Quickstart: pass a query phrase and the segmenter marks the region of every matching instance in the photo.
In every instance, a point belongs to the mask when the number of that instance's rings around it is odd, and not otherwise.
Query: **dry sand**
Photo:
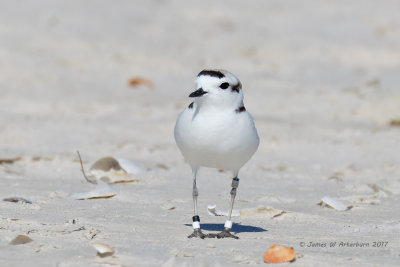
[[[0,266],[215,266],[264,265],[262,257],[267,248],[276,243],[293,247],[298,255],[297,261],[282,266],[398,266],[400,259],[400,127],[390,126],[390,120],[400,119],[400,3],[396,1],[173,1],[21,1],[0,2],[0,159],[21,158],[13,163],[1,162],[0,167],[0,198],[16,196],[32,200],[32,205],[0,201]],[[259,150],[240,173],[241,180],[235,210],[245,210],[264,206],[272,209],[246,213],[234,219],[234,229],[240,240],[190,239],[192,209],[190,169],[184,162],[174,142],[173,129],[177,114],[191,101],[186,97],[192,89],[195,75],[205,67],[225,68],[238,75],[244,86],[246,108],[253,114],[261,140]],[[90,190],[94,187],[83,179],[76,154],[77,149],[81,151],[86,169],[98,158],[109,155],[126,157],[149,169],[147,173],[139,176],[140,182],[114,185],[117,195],[113,198],[81,201],[72,199],[72,194]],[[225,217],[210,217],[206,210],[207,204],[217,204],[222,211],[228,208],[230,180],[229,174],[203,168],[198,179],[200,216],[206,233],[222,229]],[[333,197],[354,208],[341,212],[316,205],[324,195]],[[114,256],[99,258],[92,246],[93,241],[108,244],[116,250]],[[143,77],[151,80],[155,87],[130,87],[127,83],[131,77]],[[16,235],[28,235],[34,242],[20,245],[8,244]],[[367,243],[370,247],[349,247],[356,242]],[[270,218],[282,209],[288,213]],[[350,242],[342,248],[339,242]],[[335,247],[329,247],[331,242],[337,242]],[[311,241],[316,247],[307,247]]]

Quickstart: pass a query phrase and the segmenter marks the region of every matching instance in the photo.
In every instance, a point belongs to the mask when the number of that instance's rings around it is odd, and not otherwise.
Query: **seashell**
[[[400,127],[400,119],[394,119],[390,121],[390,126],[396,127]]]
[[[0,158],[0,165],[3,164],[12,164],[16,161],[22,160],[21,159],[21,157],[17,157],[15,158]]]
[[[4,198],[3,201],[10,202],[19,202],[23,203],[32,204],[32,201],[29,200],[21,197],[11,197],[7,198]]]
[[[318,205],[325,206],[335,209],[339,211],[345,211],[352,208],[352,206],[346,206],[341,202],[340,201],[330,197],[326,196],[321,199],[321,202],[318,203]]]
[[[91,167],[89,171],[90,174],[88,178],[91,182],[96,183],[98,179],[108,183],[124,183],[138,181],[132,176],[136,174],[144,173],[146,170],[138,165],[134,162],[130,160],[124,158],[114,157],[103,157],[95,162]]]
[[[135,77],[135,78],[130,79],[128,83],[130,86],[135,87],[141,86],[145,86],[150,89],[154,89],[154,85],[153,82],[147,79],[139,77]]]
[[[114,249],[107,245],[102,243],[92,243],[92,245],[97,251],[97,255],[101,257],[105,257],[110,256],[114,254]]]
[[[33,241],[30,237],[23,235],[19,235],[15,237],[10,243],[10,245],[16,245],[25,244]]]
[[[162,205],[161,204],[161,208],[164,210],[172,210],[176,209],[176,205],[175,207],[172,203],[167,203]]]
[[[207,207],[207,211],[209,215],[214,216],[228,216],[228,212],[222,212],[216,209],[216,205],[208,205]],[[234,217],[240,216],[240,215],[239,211],[235,210],[233,210],[231,216]]]
[[[159,163],[155,166],[157,166],[157,168],[164,169],[164,170],[168,170],[169,169],[168,166],[164,165],[166,164]]]
[[[281,216],[285,214],[287,214],[287,212],[285,211],[281,211],[281,212],[276,214],[271,217],[271,218],[275,218]]]
[[[276,244],[272,246],[264,253],[264,261],[268,263],[280,263],[294,261],[296,256],[293,248],[288,247]]]
[[[116,195],[115,191],[106,183],[100,180],[96,187],[93,189],[87,192],[83,193],[77,193],[72,195],[71,197],[78,200],[90,199],[109,198],[110,198]]]

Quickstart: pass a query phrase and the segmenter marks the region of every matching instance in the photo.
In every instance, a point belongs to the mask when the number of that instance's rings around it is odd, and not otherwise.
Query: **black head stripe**
[[[220,79],[225,77],[225,76],[222,72],[213,70],[204,70],[200,72],[197,77],[202,76],[209,76],[216,77]]]
[[[238,84],[234,85],[233,85],[231,90],[237,92],[238,94],[242,86],[240,82]]]

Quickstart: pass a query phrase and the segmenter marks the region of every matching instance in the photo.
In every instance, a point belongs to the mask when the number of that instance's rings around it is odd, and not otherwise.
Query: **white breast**
[[[192,109],[186,108],[178,117],[175,127],[175,136],[176,142],[185,159],[191,166],[196,168],[201,166],[229,170],[236,172],[248,161],[258,148],[259,138],[251,115],[247,111],[237,113],[233,110],[214,110],[198,111],[194,106]]]

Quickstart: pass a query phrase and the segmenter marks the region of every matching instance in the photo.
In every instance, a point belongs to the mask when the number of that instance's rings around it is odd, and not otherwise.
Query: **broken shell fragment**
[[[80,200],[89,199],[109,198],[110,198],[116,195],[116,192],[106,183],[100,180],[99,182],[94,189],[84,193],[77,193],[70,196],[74,199]]]
[[[399,127],[400,125],[400,119],[394,119],[390,121],[390,126]]]
[[[207,207],[207,211],[209,215],[214,216],[228,216],[228,212],[222,212],[216,209],[216,205],[208,205]],[[233,210],[231,216],[233,217],[240,216],[240,215],[239,211],[235,210]]]
[[[23,203],[32,204],[32,201],[29,200],[21,197],[11,197],[7,198],[4,198],[3,201],[10,202],[18,202]]]
[[[114,249],[109,246],[105,244],[99,243],[92,243],[92,245],[97,251],[97,255],[101,257],[105,257],[110,256],[114,254]]]
[[[3,164],[12,164],[16,161],[22,160],[21,159],[21,157],[16,157],[18,158],[0,158],[0,165]]]
[[[31,238],[25,235],[19,235],[15,237],[10,243],[10,245],[17,245],[24,244],[34,241]]]
[[[101,180],[107,183],[124,183],[138,181],[133,176],[137,174],[144,173],[145,169],[138,165],[134,162],[130,160],[124,158],[114,157],[103,157],[95,162],[90,169],[88,179],[97,184],[97,180]]]
[[[272,246],[264,253],[264,261],[268,263],[279,263],[294,261],[296,256],[293,248],[288,247],[276,244]]]
[[[328,207],[335,209],[339,211],[345,211],[352,208],[352,206],[347,206],[345,205],[340,201],[330,197],[326,196],[321,199],[321,202],[317,203],[323,207],[327,206]]]
[[[154,85],[153,82],[147,79],[139,77],[135,77],[135,78],[130,79],[128,83],[130,86],[135,87],[141,86],[145,86],[150,89],[154,89]]]

